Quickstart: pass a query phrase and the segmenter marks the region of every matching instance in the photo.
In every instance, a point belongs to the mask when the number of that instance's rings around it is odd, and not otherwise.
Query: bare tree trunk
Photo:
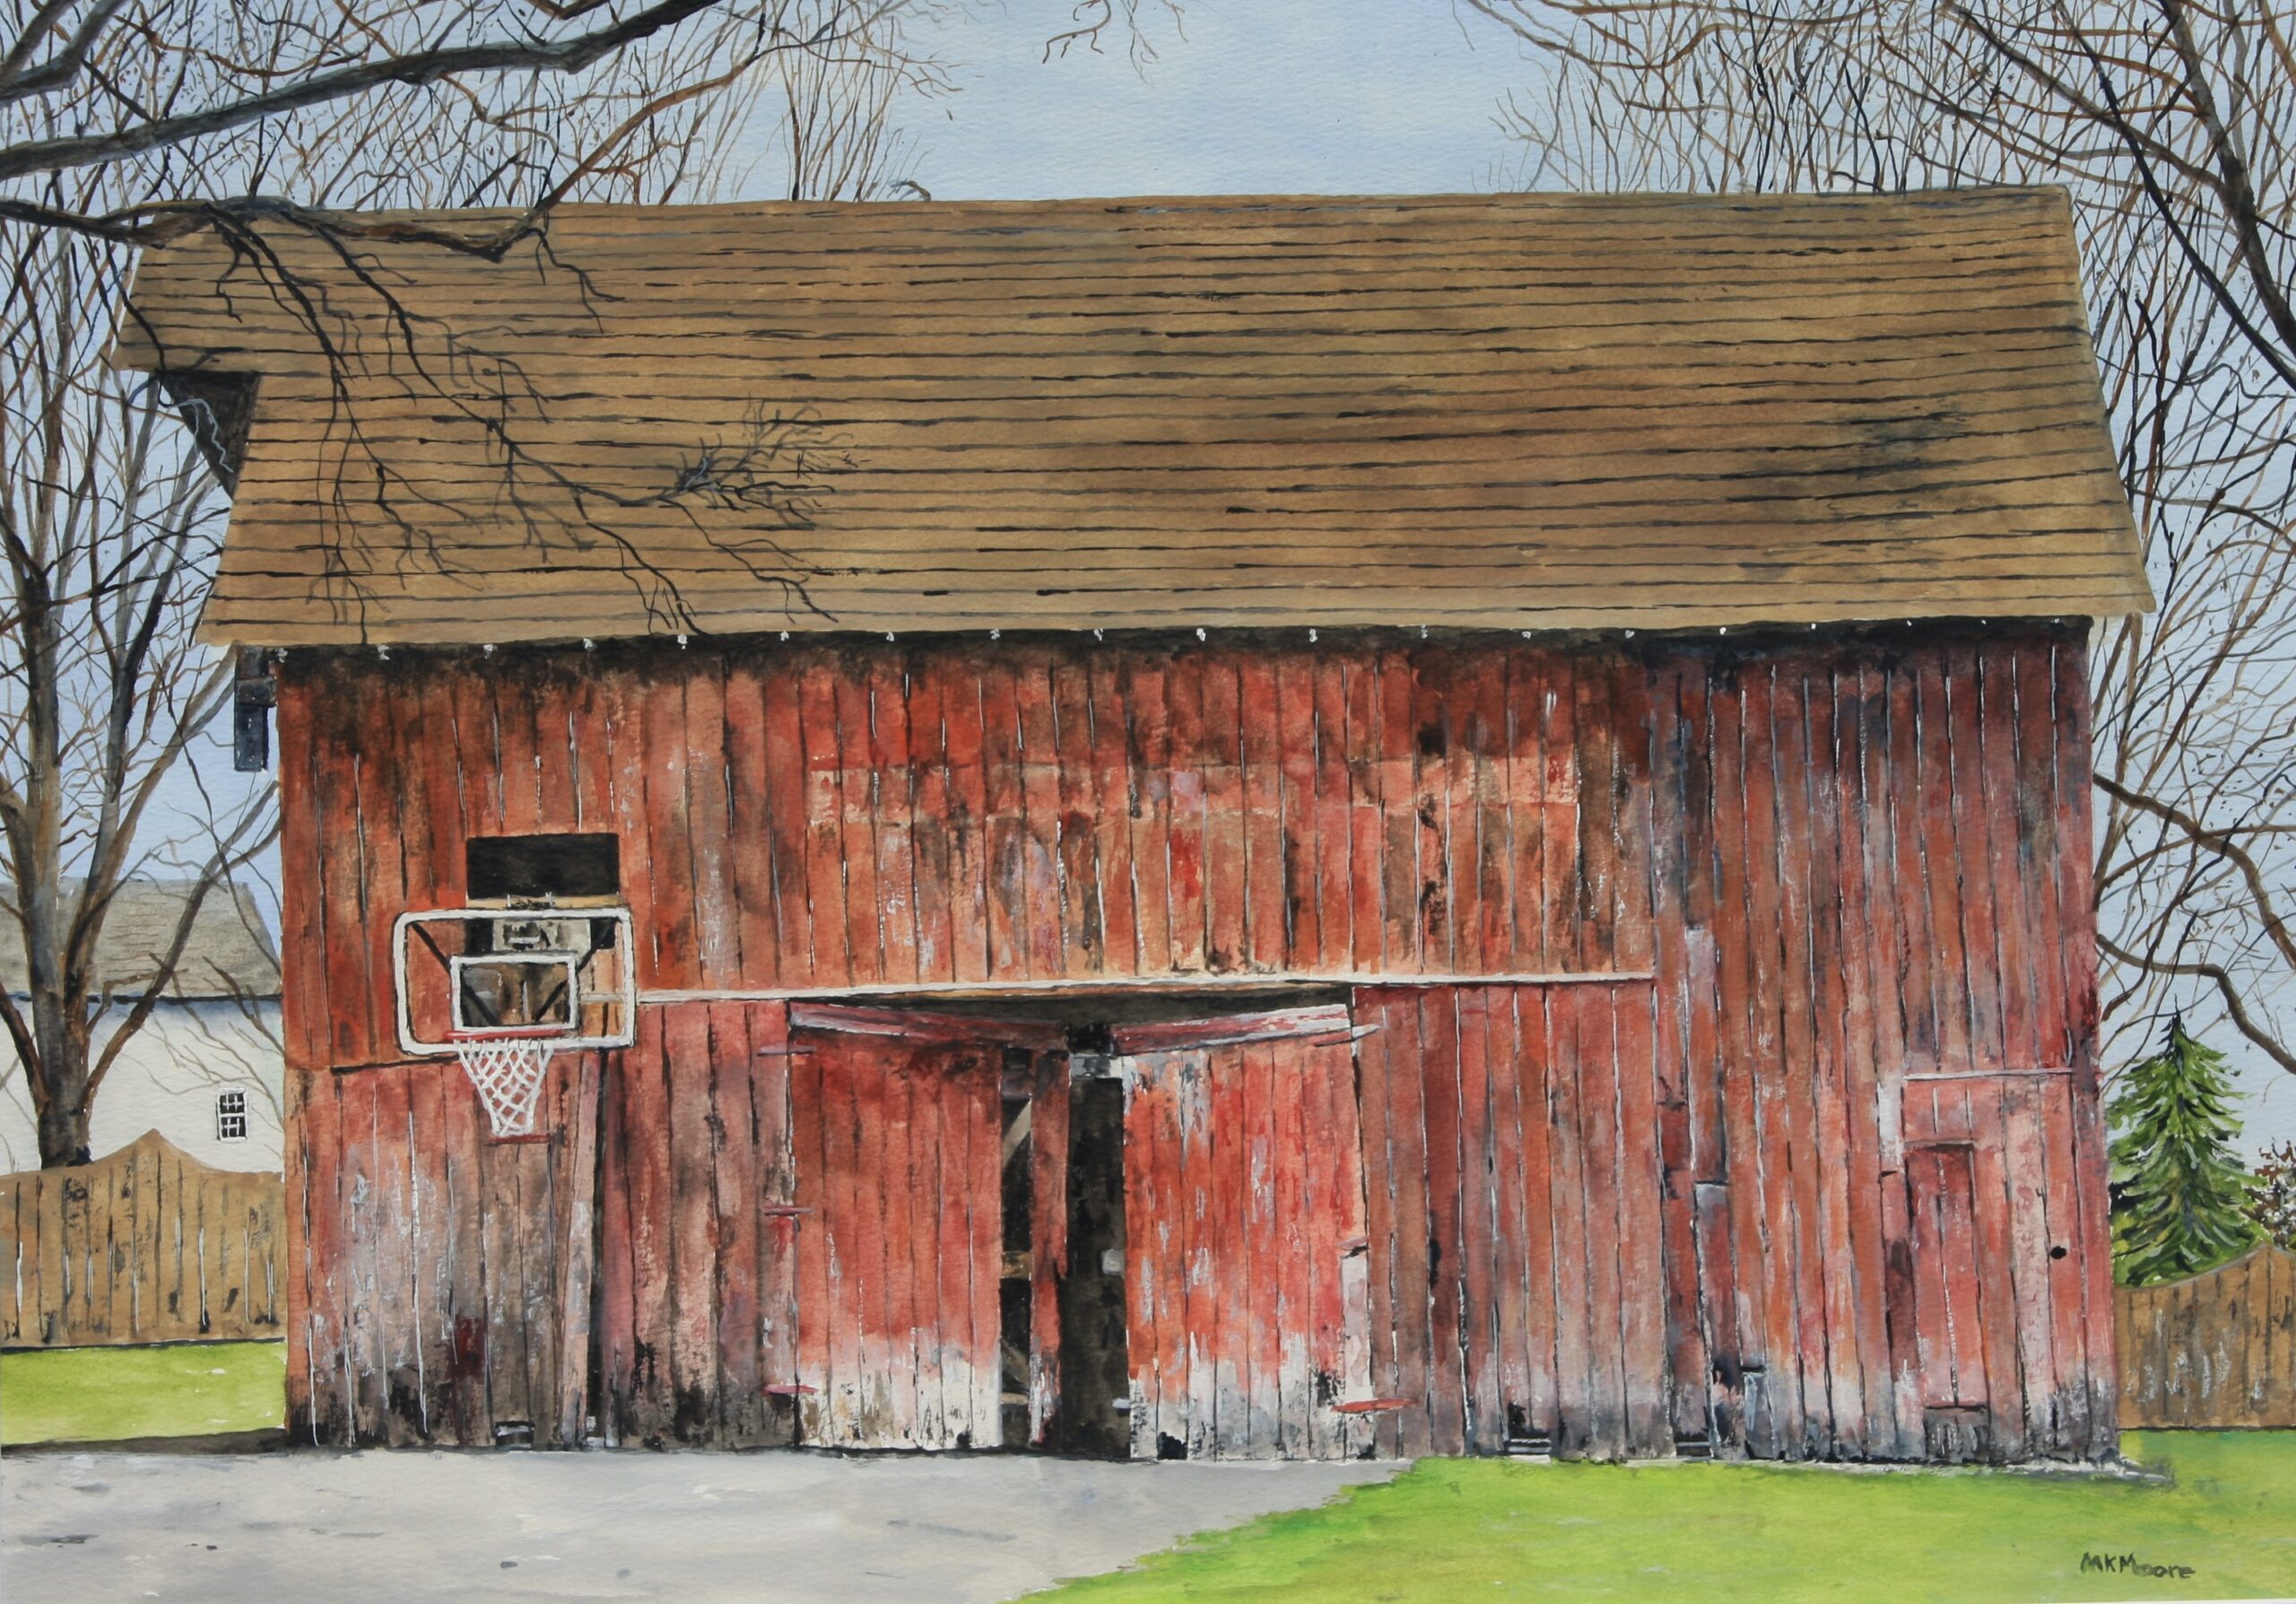
[[[37,1123],[37,1139],[40,1165],[44,1169],[83,1164],[92,1161],[90,1142],[91,1102],[83,1092],[75,1092],[67,1077],[61,1099],[51,1096],[50,1105],[39,1111]],[[78,1078],[80,1086],[84,1086],[84,1069]]]

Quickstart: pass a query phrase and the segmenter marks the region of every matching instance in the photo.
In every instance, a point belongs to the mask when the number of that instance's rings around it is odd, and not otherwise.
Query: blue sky
[[[1441,192],[1488,188],[1510,152],[1493,114],[1504,91],[1535,80],[1539,71],[1496,26],[1432,0],[1187,0],[1179,32],[1154,0],[1143,0],[1144,25],[1160,57],[1137,72],[1115,36],[1099,56],[1080,48],[1048,63],[1043,42],[1068,13],[1059,0],[1008,0],[949,16],[918,33],[918,43],[944,60],[955,92],[908,104],[902,119],[921,145],[916,177],[936,198],[1028,198],[1161,194]]]

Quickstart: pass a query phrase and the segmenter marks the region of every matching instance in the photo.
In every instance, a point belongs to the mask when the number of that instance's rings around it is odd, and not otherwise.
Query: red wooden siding
[[[589,1349],[594,1256],[590,1248],[599,1057],[587,1053],[560,1059],[538,1103],[537,1127],[553,1133],[546,1143],[492,1143],[468,1084],[427,1066],[357,1075],[291,1077],[290,1110],[299,1138],[288,1149],[287,1204],[291,1221],[289,1361],[293,1425],[310,1441],[578,1446],[585,1429],[581,1388]]]
[[[1360,1300],[1350,1302],[1346,1260],[1361,1251],[1362,1195],[1352,1053],[1344,1035],[1294,1037],[1150,1052],[1119,1061],[1128,1072],[1125,1161],[1128,1346],[1133,1457],[1348,1459],[1369,1444],[1366,1426],[1341,1406],[1367,1399],[1368,1375],[1352,1370],[1369,1314]]]
[[[1914,1261],[1918,1268],[1912,1315],[1921,1364],[1920,1395],[1926,1409],[1952,1413],[1990,1405],[1986,1370],[1986,1324],[1981,1302],[1977,1198],[1972,1150],[1968,1144],[1926,1144],[1909,1148],[1907,1171],[1913,1221]]]
[[[1660,1153],[1649,1140],[1656,1089],[1649,983],[1367,989],[1357,992],[1358,1019],[1378,1028],[1360,1043],[1370,1250],[1370,1389],[1402,1406],[1375,1416],[1381,1454],[1495,1453],[1516,1448],[1613,1457],[1670,1451]]]
[[[796,1236],[804,1216],[791,1213],[796,1176],[784,1011],[771,1005],[699,1005],[641,1012],[634,1046],[608,1055],[599,1172],[600,1282],[596,1333],[600,1431],[609,1443],[653,1443],[679,1440],[753,1445],[790,1441],[796,1336]],[[460,1076],[451,1060],[419,1068],[451,1087]]]
[[[949,1109],[905,1085],[829,1083],[820,1053],[788,1053],[787,1004],[714,993],[1248,976],[1344,979],[1356,987],[1365,1251],[1305,1289],[1309,1351],[1369,1381],[1346,1429],[1383,1450],[1831,1457],[2109,1452],[2114,1374],[2096,1081],[2084,661],[2070,631],[1924,629],[1896,638],[1603,645],[998,642],[672,649],[291,664],[280,697],[287,1033],[294,1081],[295,1420],[323,1440],[486,1442],[515,1420],[545,1441],[578,1406],[613,1442],[784,1443],[888,1328],[855,1319],[842,1371],[828,1268],[837,1172],[804,1165],[835,1098],[907,1098],[845,1128],[839,1162],[884,1171]],[[496,1149],[452,1061],[396,1064],[386,976],[393,913],[461,903],[467,836],[579,829],[617,833],[648,1004],[634,1048],[596,1058],[596,1228],[577,1224],[578,1139]],[[1127,1177],[1132,1235],[1223,1223],[1246,1265],[1293,1156],[1276,1104],[1245,1100],[1275,1170]],[[1220,1394],[1159,1325],[1146,1353],[1194,1399]],[[1326,1312],[1360,1282],[1370,1319],[1332,1360]],[[1138,1138],[1181,1153],[1181,1108],[1147,1100]],[[558,1068],[543,1124],[564,1134],[583,1099]],[[973,1309],[978,1286],[935,1282],[935,1321]],[[1041,1322],[1035,1421],[1049,1418],[1050,1325]],[[576,1316],[595,1238],[595,1330]],[[896,1268],[866,1260],[860,1284],[892,1297]],[[595,1390],[564,1356],[594,1347]]]
[[[1926,641],[1665,653],[1651,672],[1653,928],[1658,945],[1657,1117],[1674,1430],[1763,1457],[1921,1455],[1939,1277],[1938,1220],[1916,1221],[1915,1181],[1942,1186],[1937,1164],[1970,1164],[1979,1258],[1997,1284],[1980,1303],[1990,1389],[1989,1452],[2096,1455],[2111,1449],[2113,1407],[2102,1146],[2097,1111],[2085,669],[2076,636],[2038,631]],[[1968,1142],[1963,1159],[1909,1156],[1917,1145]]]
[[[298,864],[288,945],[303,955],[283,1007],[290,1062],[334,1068],[392,1061],[389,924],[399,910],[461,905],[465,837],[521,832],[616,831],[645,990],[830,989],[1172,974],[1537,973],[1649,963],[1645,836],[1622,828],[1614,799],[1644,789],[1647,747],[1634,717],[1642,670],[1613,652],[1149,649],[1013,644],[996,650],[942,644],[548,654],[509,663],[432,657],[291,667],[282,688],[283,849]]]
[[[2110,1291],[2092,1289],[2081,1257],[2092,1214],[2102,1218],[2101,1176],[2085,1172],[2072,1111],[2078,1098],[2073,1077],[2064,1074],[2012,1074],[1943,1077],[1910,1084],[1905,1103],[1909,1183],[1914,1209],[1926,1209],[1925,1191],[1942,1199],[1934,1217],[1917,1220],[1917,1264],[1924,1264],[1920,1232],[1935,1228],[1944,1234],[1933,1279],[1918,1276],[1915,1321],[1929,1408],[1988,1403],[1986,1451],[2006,1456],[2091,1441],[2113,1410],[2112,1372],[2092,1373],[2094,1360],[2113,1357]],[[1936,1359],[1950,1340],[1953,1384],[1950,1396],[1937,1386]],[[1965,1423],[1931,1418],[1927,1423],[1933,1452],[1942,1434]],[[1936,1316],[1941,1309],[1951,1323],[1950,1338]]]
[[[1000,1445],[998,1285],[1001,1265],[998,1049],[864,1036],[810,1036],[814,1050],[796,1057],[797,1205],[806,1211],[799,1233],[801,1441],[809,1445],[856,1448],[987,1448]]]

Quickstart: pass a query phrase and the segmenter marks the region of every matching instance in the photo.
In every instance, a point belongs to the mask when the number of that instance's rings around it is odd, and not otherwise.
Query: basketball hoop
[[[494,1139],[500,1140],[534,1138],[534,1111],[543,1083],[564,1031],[553,1026],[536,1029],[501,1029],[455,1032],[452,1048],[486,1109]]]

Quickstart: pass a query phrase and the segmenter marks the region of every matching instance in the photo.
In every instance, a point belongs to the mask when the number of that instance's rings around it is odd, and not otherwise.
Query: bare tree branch
[[[233,665],[193,633],[224,527],[223,486],[162,384],[112,370],[108,360],[139,248],[213,230],[240,262],[224,294],[264,296],[291,310],[327,357],[337,427],[331,466],[343,527],[383,540],[428,493],[413,466],[367,448],[361,408],[378,389],[465,409],[493,436],[508,506],[535,519],[535,538],[607,541],[668,617],[683,602],[613,524],[627,506],[731,503],[802,521],[837,447],[808,419],[758,414],[693,444],[680,472],[644,493],[591,483],[533,444],[551,399],[514,362],[416,314],[378,258],[390,251],[439,250],[502,261],[517,251],[587,297],[587,276],[552,248],[549,214],[564,199],[655,200],[709,193],[726,179],[728,153],[796,63],[836,144],[882,138],[896,87],[935,81],[901,45],[899,15],[931,0],[403,0],[378,9],[347,0],[282,0],[259,11],[199,0],[18,0],[0,16],[0,841],[6,879],[0,911],[21,933],[28,970],[22,996],[0,998],[0,1020],[29,1084],[44,1164],[85,1159],[90,1102],[191,960],[198,920],[267,847],[277,827],[267,785],[229,775],[212,727],[232,696]],[[171,931],[126,979],[106,972],[107,937],[124,887],[152,877],[187,880],[192,889]],[[745,556],[802,594],[804,574],[768,532],[749,536]],[[476,219],[439,215],[440,208],[490,208]]]
[[[2099,815],[2095,884],[2110,974],[2102,998],[2109,1040],[2137,1049],[2161,1012],[2217,1013],[2283,1068],[2296,1032],[2296,946],[2283,903],[2296,878],[2296,43],[2285,9],[2213,0],[1467,0],[1471,9],[1508,27],[1553,68],[1540,90],[1512,96],[1503,114],[1522,144],[1524,180],[1596,188],[1877,191],[1986,183],[2066,185],[2074,198],[2092,324],[2123,479],[2137,515],[2159,611],[2101,624],[2092,654]]]
[[[719,4],[723,0],[661,0],[631,16],[578,36],[561,40],[489,40],[467,45],[403,51],[315,75],[272,91],[103,132],[0,145],[0,179],[110,161],[222,134],[253,122],[354,97],[382,87],[421,87],[458,75],[511,72],[578,73],[623,48]]]
[[[2296,1055],[2253,1019],[2242,1002],[2242,989],[2234,977],[2222,966],[2202,961],[2170,960],[2126,949],[2107,936],[2100,936],[2100,946],[2117,960],[2157,974],[2205,979],[2213,984],[2227,1018],[2240,1034],[2267,1055],[2282,1068],[2296,1074]]]

